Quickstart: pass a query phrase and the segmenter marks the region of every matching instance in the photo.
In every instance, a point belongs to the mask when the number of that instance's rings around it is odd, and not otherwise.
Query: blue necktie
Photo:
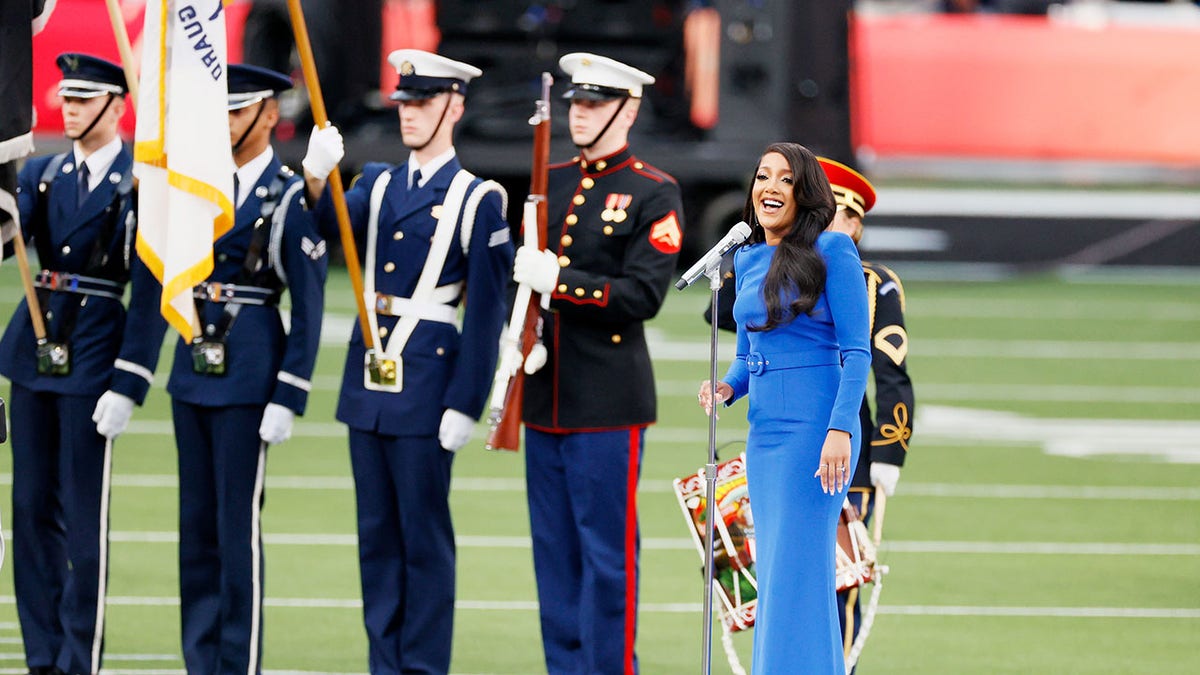
[[[413,179],[410,188],[414,190],[420,187],[422,176],[421,170],[417,169],[413,174]]]
[[[89,171],[86,163],[80,163],[77,178],[77,200],[76,205],[78,209],[85,203],[90,192],[89,185]]]

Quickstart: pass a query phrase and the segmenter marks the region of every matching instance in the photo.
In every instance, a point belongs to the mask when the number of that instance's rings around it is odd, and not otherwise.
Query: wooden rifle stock
[[[523,412],[524,362],[539,339],[539,331],[541,296],[522,284],[518,289],[512,314],[501,350],[500,361],[493,387],[493,397],[488,419],[491,427],[484,446],[488,449],[517,452],[520,441],[520,426]],[[548,225],[547,194],[550,141],[550,111],[549,94],[552,78],[549,73],[542,73],[542,96],[530,121],[535,127],[530,191],[525,203],[522,221],[525,245],[543,250],[547,248]]]

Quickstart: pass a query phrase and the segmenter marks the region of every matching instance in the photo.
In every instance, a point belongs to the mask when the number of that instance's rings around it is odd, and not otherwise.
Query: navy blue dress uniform
[[[552,673],[629,673],[638,670],[635,652],[639,543],[636,497],[646,427],[656,421],[656,385],[642,323],[658,313],[674,272],[682,238],[682,209],[679,187],[672,177],[637,157],[625,146],[610,156],[574,159],[551,167],[548,182],[548,249],[557,252],[560,271],[542,320],[542,339],[548,352],[545,365],[526,380],[524,402],[527,485],[542,637],[547,668]],[[574,82],[566,97],[600,101],[640,97],[642,86],[654,82],[650,75],[603,57],[572,53],[559,61]]]
[[[305,409],[319,342],[327,265],[326,247],[305,204],[303,180],[278,160],[269,144],[263,152],[243,164],[235,175],[237,198],[234,227],[214,243],[214,268],[208,279],[193,290],[203,334],[191,343],[178,339],[167,389],[171,396],[180,478],[180,534],[179,557],[182,645],[188,673],[255,673],[261,671],[263,579],[263,555],[260,523],[268,442],[260,438],[260,422],[272,404],[302,415]],[[262,68],[233,64],[228,70],[229,110],[260,104],[292,86],[288,77]],[[285,289],[291,300],[290,327],[285,331],[278,303]]]
[[[349,443],[356,488],[360,571],[371,673],[445,673],[449,671],[455,594],[455,543],[448,500],[453,453],[440,446],[439,427],[449,410],[477,421],[485,405],[497,359],[513,250],[505,214],[507,197],[500,185],[474,176],[461,167],[452,147],[418,168],[415,151],[403,165],[369,163],[345,195],[356,240],[364,242],[363,269],[374,351],[386,372],[372,380],[360,323],[356,322],[350,338],[336,418],[349,426]],[[468,82],[481,72],[470,65],[418,50],[399,50],[388,57],[401,76],[393,100],[431,99],[446,92],[465,94]],[[332,237],[336,223],[330,197],[324,196],[316,209],[323,232]]]
[[[47,332],[41,360],[27,302],[21,301],[0,342],[0,372],[11,381],[13,474],[12,551],[16,600],[29,668],[36,672],[97,673],[102,655],[111,449],[91,417],[100,396],[111,389],[140,404],[148,392],[159,346],[136,341],[137,327],[147,319],[137,312],[149,302],[151,321],[157,313],[155,279],[134,255],[135,228],[130,155],[110,123],[95,133],[113,133],[113,139],[83,158],[80,141],[69,152],[30,159],[20,171],[18,201],[23,237],[34,244],[42,269],[34,281]],[[115,64],[83,54],[62,54],[56,62],[63,74],[59,95],[74,99],[108,98],[103,109],[78,138],[91,134],[106,110],[126,94],[123,71]],[[129,313],[121,300],[132,279],[132,299]]]

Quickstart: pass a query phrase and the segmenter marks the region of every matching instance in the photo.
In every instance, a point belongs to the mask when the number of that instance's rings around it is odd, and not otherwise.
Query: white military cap
[[[607,100],[626,97],[641,98],[643,86],[653,84],[656,79],[647,73],[607,57],[589,53],[576,52],[561,57],[559,61],[560,68],[572,78],[572,87],[564,94],[564,98],[595,100]]]
[[[444,92],[454,92],[465,95],[468,81],[483,74],[481,70],[469,64],[457,61],[426,51],[414,49],[402,49],[391,52],[388,57],[388,61],[397,71],[400,76],[396,91],[390,96],[391,100],[417,100],[430,98]]]

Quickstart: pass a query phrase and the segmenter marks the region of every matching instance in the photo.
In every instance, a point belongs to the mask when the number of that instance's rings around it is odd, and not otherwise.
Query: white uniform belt
[[[377,314],[389,316],[402,316],[423,320],[456,324],[458,311],[456,306],[443,303],[455,301],[461,292],[462,284],[450,284],[434,289],[431,299],[422,301],[379,293],[375,294],[374,307]]]

